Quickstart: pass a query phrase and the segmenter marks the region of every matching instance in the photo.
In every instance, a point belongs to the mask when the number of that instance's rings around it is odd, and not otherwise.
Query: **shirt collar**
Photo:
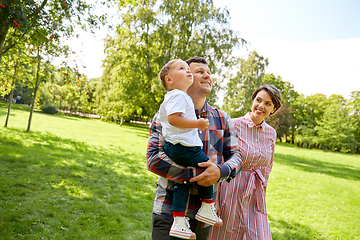
[[[253,128],[262,130],[263,132],[264,130],[265,120],[263,120],[263,122],[261,124],[257,125],[254,123],[250,116],[250,115],[249,111],[244,117],[246,123],[249,129]]]
[[[199,110],[195,108],[195,111],[198,113],[209,112],[213,113],[214,112],[214,108],[207,103],[207,102],[206,100],[204,106],[200,112]]]

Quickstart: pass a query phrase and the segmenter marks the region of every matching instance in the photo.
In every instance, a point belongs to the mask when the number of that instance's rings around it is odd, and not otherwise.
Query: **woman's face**
[[[262,91],[258,92],[252,103],[251,111],[250,116],[254,123],[257,125],[262,123],[264,119],[270,115],[270,113],[274,112],[274,105],[270,96],[266,90],[260,90]]]

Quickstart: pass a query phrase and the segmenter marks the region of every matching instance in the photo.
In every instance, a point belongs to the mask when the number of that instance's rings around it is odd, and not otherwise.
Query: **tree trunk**
[[[3,53],[3,48],[6,36],[9,30],[10,26],[8,23],[4,24],[2,23],[0,27],[0,63],[1,65],[1,61]]]
[[[291,144],[294,144],[295,142],[295,130],[293,126],[291,129]]]
[[[15,66],[14,71],[14,75],[13,80],[11,86],[11,90],[12,88],[9,98],[9,102],[7,115],[4,127],[7,127],[10,114],[10,113],[12,102],[13,97],[14,93],[15,85],[15,81],[17,73],[17,60]],[[1,59],[0,60],[1,63]],[[1,58],[1,55],[0,57]]]
[[[120,126],[122,126],[123,122],[123,116],[121,116],[120,119]]]
[[[33,112],[36,99],[37,92],[40,84],[39,74],[40,68],[40,64],[41,60],[39,60],[38,63],[37,67],[37,71],[36,82],[34,90],[34,94],[31,107],[28,123],[27,130],[27,132],[30,132],[31,123],[32,119],[32,116]]]
[[[8,110],[6,119],[4,127],[7,127],[8,123],[8,121],[10,113],[11,107],[13,96],[14,90],[11,90],[10,96],[9,99]]]

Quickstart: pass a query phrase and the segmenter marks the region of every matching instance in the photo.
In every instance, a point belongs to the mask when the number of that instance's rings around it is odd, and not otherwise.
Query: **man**
[[[212,83],[211,74],[205,59],[200,57],[194,57],[186,60],[193,75],[193,85],[186,91],[192,99],[195,107],[196,117],[209,119],[209,127],[204,131],[198,131],[200,137],[204,144],[203,148],[204,152],[210,159],[208,162],[199,163],[199,167],[185,167],[175,164],[164,152],[164,139],[162,135],[162,128],[159,122],[158,113],[154,116],[153,121],[149,128],[150,132],[147,154],[147,165],[149,170],[159,175],[153,208],[152,240],[163,240],[178,239],[169,236],[169,232],[172,224],[171,217],[172,212],[171,208],[174,189],[174,182],[186,184],[189,182],[195,182],[198,184],[193,184],[188,198],[186,216],[190,217],[190,228],[196,235],[196,240],[206,240],[210,232],[210,225],[199,222],[194,219],[196,213],[201,205],[201,201],[198,194],[198,185],[207,187],[208,186],[214,185],[214,199],[216,196],[217,183],[224,180],[229,181],[234,178],[241,168],[243,164],[240,158],[239,151],[237,145],[236,133],[229,115],[222,111],[209,105],[206,101],[206,97],[210,92],[212,88]]]

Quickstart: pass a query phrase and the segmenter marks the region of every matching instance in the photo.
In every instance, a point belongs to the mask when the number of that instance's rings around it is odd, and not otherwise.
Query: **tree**
[[[60,43],[59,38],[63,36],[69,37],[73,35],[75,26],[85,29],[95,27],[106,22],[106,15],[94,15],[95,6],[83,0],[76,1],[70,0],[60,0],[56,1],[42,0],[37,1],[33,0],[12,0],[10,1],[4,1],[0,6],[0,64],[3,55],[22,42],[32,40],[29,36],[33,34],[34,30],[41,30],[47,34],[41,36]],[[123,5],[136,2],[133,0],[124,0],[119,3]],[[107,0],[102,3],[111,6],[112,1]]]
[[[117,28],[116,37],[109,37],[106,41],[106,50],[107,56],[104,62],[104,73],[98,85],[98,113],[110,120],[115,120],[123,118],[129,119],[143,116],[145,121],[155,113],[159,107],[165,92],[158,78],[158,74],[162,66],[171,59],[179,58],[184,59],[198,55],[206,58],[209,62],[210,70],[217,72],[223,66],[230,66],[232,61],[231,53],[234,46],[241,44],[242,40],[233,31],[229,29],[228,14],[226,10],[222,11],[214,7],[212,0],[171,0],[160,1],[152,0],[141,0],[121,15],[122,23]],[[209,96],[209,100],[216,99]]]
[[[329,103],[326,107],[324,114],[322,118],[316,121],[316,125],[314,129],[317,133],[317,136],[315,140],[316,143],[324,146],[321,148],[327,149],[333,151],[350,152],[355,150],[356,144],[354,133],[354,125],[351,124],[350,116],[347,113],[345,105],[345,100],[342,96],[336,95],[331,95],[329,99]]]
[[[26,72],[27,68],[26,66],[29,64],[29,58],[20,50],[15,48],[11,50],[12,54],[4,61],[3,66],[3,70],[5,70],[1,72],[2,89],[2,95],[6,95],[9,91],[8,100],[8,109],[7,116],[5,122],[4,127],[8,127],[9,118],[12,104],[14,97],[14,93],[17,83],[21,82],[25,76],[27,76]]]
[[[61,37],[68,37],[73,35],[75,26],[79,26],[83,29],[97,27],[100,23],[104,25],[106,18],[104,15],[93,15],[94,6],[84,1],[61,0],[57,1],[53,1],[43,0],[39,1],[29,0],[13,0],[0,4],[0,64],[4,54],[5,54],[15,47],[32,50],[35,47],[37,67],[37,72],[33,98],[27,131],[30,131],[31,118],[36,99],[36,94],[42,80],[41,73],[41,61],[46,56],[58,56],[61,54],[69,55],[69,47],[61,47]],[[129,2],[135,2],[132,0],[126,0],[119,3],[123,5]],[[110,6],[112,2],[109,0],[102,3]]]
[[[353,129],[353,133],[355,138],[356,146],[355,152],[358,153],[359,153],[360,145],[360,90],[356,91],[351,92],[351,94],[350,98],[347,103],[347,105],[349,109],[349,115],[351,119],[351,123],[354,127]]]
[[[259,87],[263,83],[262,79],[265,74],[265,69],[268,65],[268,59],[261,56],[255,51],[248,54],[247,59],[240,58],[237,65],[240,65],[240,69],[237,74],[237,76],[233,78],[228,82],[226,95],[224,99],[224,110],[228,112],[233,118],[242,116],[250,110],[252,103],[252,95],[253,91]]]
[[[308,96],[300,95],[295,101],[296,106],[295,111],[295,115],[297,119],[297,133],[296,142],[300,145],[305,145],[308,147],[315,146],[317,142],[316,139],[318,135],[315,128],[318,122],[321,122],[324,113],[329,102],[327,99],[326,95],[322,94],[313,94],[315,95]]]

